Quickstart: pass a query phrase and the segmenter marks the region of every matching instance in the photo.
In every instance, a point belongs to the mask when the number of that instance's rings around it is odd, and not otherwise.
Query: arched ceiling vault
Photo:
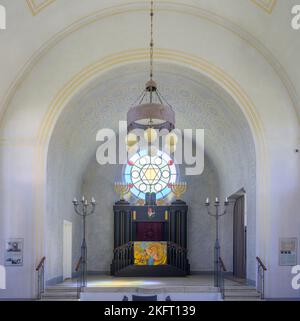
[[[118,0],[100,1],[94,0],[86,1],[83,6],[82,1],[76,0],[69,1],[47,0],[26,0],[18,2],[3,1],[8,13],[8,27],[6,31],[1,33],[1,39],[0,67],[5,77],[0,77],[0,91],[1,111],[5,110],[11,98],[30,69],[45,52],[46,48],[53,45],[59,41],[65,32],[70,32],[71,29],[77,30],[80,23],[95,18],[95,11],[99,14],[106,12],[122,12],[138,7],[142,10],[147,10],[149,2],[144,0],[132,2]],[[220,6],[219,0],[209,0],[196,1],[157,1],[157,11],[166,10],[171,11],[178,10],[182,12],[193,12],[201,18],[210,19],[237,34],[261,53],[280,77],[288,92],[300,116],[299,96],[300,88],[300,81],[296,66],[298,62],[298,54],[300,47],[299,35],[291,27],[291,9],[294,3],[292,0],[279,1],[271,0],[227,0],[226,6]],[[272,36],[276,32],[276,37]]]
[[[243,173],[248,176],[251,171],[252,178],[256,175],[255,162],[255,148],[250,128],[244,116],[239,107],[227,93],[207,77],[182,67],[170,64],[160,64],[156,66],[159,71],[156,77],[161,92],[173,107],[176,113],[176,126],[180,129],[205,129],[205,153],[212,164],[219,172],[220,177],[224,179],[230,173],[237,173],[236,180],[236,189],[243,187]],[[72,157],[76,162],[77,177],[83,175],[91,159],[96,157],[96,150],[99,145],[96,141],[96,133],[103,128],[109,128],[118,133],[118,120],[126,120],[126,112],[142,91],[147,78],[148,70],[144,64],[131,64],[126,66],[115,68],[92,82],[72,99],[65,108],[57,122],[50,142],[48,162],[52,164],[58,152],[63,150],[65,154],[60,154],[61,166],[69,164]]]

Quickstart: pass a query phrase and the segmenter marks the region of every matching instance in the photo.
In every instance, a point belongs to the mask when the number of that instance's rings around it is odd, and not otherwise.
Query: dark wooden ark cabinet
[[[154,205],[146,205],[140,206],[132,205],[124,201],[120,201],[114,204],[114,257],[111,266],[111,274],[117,276],[184,276],[189,274],[190,268],[187,256],[187,219],[188,207],[184,201],[177,201],[169,205],[160,206]],[[163,242],[166,248],[166,252],[167,256],[165,264],[159,265],[139,265],[135,264],[134,253],[134,246],[135,242]]]

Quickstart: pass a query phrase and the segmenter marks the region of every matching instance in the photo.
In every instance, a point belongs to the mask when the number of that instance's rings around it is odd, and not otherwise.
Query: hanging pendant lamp
[[[149,143],[153,143],[157,136],[156,130],[160,130],[165,129],[171,132],[175,127],[175,113],[172,107],[162,96],[159,92],[156,83],[153,79],[153,54],[154,50],[153,31],[154,9],[154,2],[151,0],[151,10],[150,14],[151,20],[151,29],[150,52],[150,79],[146,84],[145,89],[141,94],[137,105],[132,106],[127,113],[127,125],[128,133],[135,129],[141,129],[145,130],[144,136],[146,141]]]

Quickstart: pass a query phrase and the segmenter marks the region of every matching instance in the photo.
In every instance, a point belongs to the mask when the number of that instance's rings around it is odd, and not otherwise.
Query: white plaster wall
[[[80,257],[81,235],[81,231],[80,226],[81,220],[75,213],[73,207],[72,200],[76,197],[80,200],[82,180],[80,166],[81,164],[78,155],[79,150],[76,146],[71,144],[73,127],[69,127],[65,137],[61,137],[61,132],[55,131],[49,147],[49,153],[47,173],[47,202],[46,229],[45,229],[47,266],[45,279],[48,281],[59,281],[63,274],[63,221],[66,220],[73,223],[72,230],[72,248],[73,252],[72,259],[72,271],[75,270],[76,263]]]
[[[36,230],[35,218],[32,213],[32,208],[30,204],[34,201],[34,190],[36,186],[32,182],[34,177],[32,164],[34,160],[30,157],[24,159],[23,154],[32,154],[33,146],[24,147],[14,146],[1,146],[0,153],[0,167],[1,177],[0,192],[1,196],[0,209],[0,265],[5,265],[4,259],[5,255],[5,241],[10,238],[24,238],[24,247],[23,266],[6,267],[6,290],[0,290],[0,298],[22,298],[31,297],[34,290],[34,281],[32,271],[34,269],[33,262],[33,254],[34,242]]]
[[[233,89],[226,89],[232,95],[244,112],[254,135],[258,159],[257,166],[258,180],[266,174],[267,184],[265,189],[261,183],[257,184],[256,231],[256,254],[260,255],[269,268],[267,279],[267,296],[274,297],[295,296],[299,295],[289,287],[291,275],[288,269],[278,267],[276,250],[279,236],[284,235],[299,236],[300,217],[297,212],[299,184],[299,154],[295,154],[294,150],[299,144],[299,125],[290,97],[270,62],[254,47],[249,44],[248,40],[208,19],[204,19],[191,13],[180,13],[180,5],[177,12],[161,12],[157,27],[162,31],[157,36],[157,47],[183,51],[193,56],[205,58],[214,66],[221,67],[224,72],[237,82],[252,102],[265,136],[265,154],[260,148],[262,137],[254,128],[254,122],[242,101]],[[131,12],[120,16],[111,16],[89,25],[63,39],[41,58],[19,86],[17,91],[11,100],[1,122],[1,144],[11,146],[17,143],[16,149],[22,157],[22,162],[33,164],[34,152],[29,149],[22,153],[23,146],[36,141],[39,127],[53,99],[67,82],[85,67],[113,54],[130,49],[142,48],[146,46],[144,36],[147,32],[145,22],[146,12]],[[26,254],[33,267],[44,253],[43,240],[43,214],[47,210],[43,205],[46,172],[45,170],[21,189],[19,198],[26,199],[28,210],[28,219],[38,223],[38,234],[27,231],[30,235],[35,235],[35,248],[29,248]],[[10,167],[2,169],[3,184],[11,196],[20,184],[12,179],[16,175],[28,174],[29,170],[10,162]],[[82,81],[59,106],[63,108],[69,99],[88,84]],[[26,280],[33,278],[34,273],[33,269],[19,284],[28,296],[29,291]],[[37,195],[39,206],[37,211],[35,200],[26,197],[37,185],[40,191]],[[49,124],[48,140],[61,111],[58,108]],[[18,211],[6,208],[2,215],[4,217],[10,215],[18,220]],[[197,66],[190,61],[183,61],[179,63],[197,70]],[[210,76],[225,89],[225,82],[214,75]],[[217,166],[222,163],[222,156],[214,157]],[[223,191],[232,191],[234,186],[228,186]],[[285,288],[278,283],[278,279],[285,283]],[[9,227],[8,232],[12,231],[14,227]],[[136,25],[142,26],[137,31]],[[100,72],[90,78],[99,76]],[[209,71],[201,70],[208,75]],[[21,227],[24,235],[26,230]],[[43,147],[48,147],[47,141]]]

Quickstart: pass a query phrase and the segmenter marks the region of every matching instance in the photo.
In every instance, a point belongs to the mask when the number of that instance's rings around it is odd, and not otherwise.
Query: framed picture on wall
[[[297,251],[298,239],[294,237],[290,237],[292,238],[280,238],[279,247],[279,265],[282,266],[293,266],[297,265]]]
[[[6,240],[5,245],[5,266],[23,266],[23,257],[24,239],[20,238],[10,238]]]

